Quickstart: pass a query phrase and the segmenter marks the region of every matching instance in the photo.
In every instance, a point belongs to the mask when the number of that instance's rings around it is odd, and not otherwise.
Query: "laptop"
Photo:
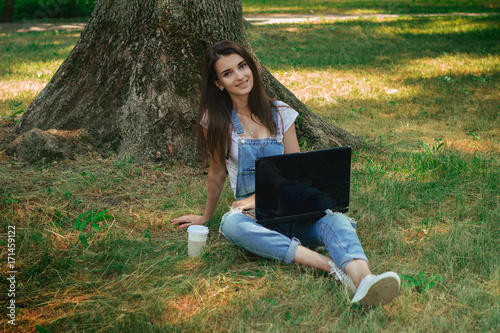
[[[324,216],[327,209],[337,212],[347,212],[349,207],[351,159],[351,147],[346,147],[264,157],[256,160],[255,189],[255,218],[262,226],[297,221],[307,221],[311,219],[318,219]]]

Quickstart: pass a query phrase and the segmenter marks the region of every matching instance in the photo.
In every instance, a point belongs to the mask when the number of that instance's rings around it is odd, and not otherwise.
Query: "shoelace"
[[[357,290],[357,289],[353,282],[351,278],[336,265],[333,261],[329,261],[329,264],[331,267],[330,275],[335,274],[335,278],[350,289],[354,294]]]

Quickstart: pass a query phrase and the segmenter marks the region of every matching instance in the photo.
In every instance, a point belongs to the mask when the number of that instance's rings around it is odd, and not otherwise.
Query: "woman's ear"
[[[214,83],[217,87],[219,89],[222,91],[223,91],[224,87],[223,88],[222,84],[220,84],[218,80],[215,80]]]

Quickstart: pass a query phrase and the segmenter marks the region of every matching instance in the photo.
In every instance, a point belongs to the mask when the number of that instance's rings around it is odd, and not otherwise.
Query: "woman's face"
[[[225,88],[232,98],[235,98],[247,95],[252,91],[254,82],[252,71],[244,59],[238,54],[232,54],[227,56],[221,56],[214,65],[217,76],[215,83],[219,89]]]

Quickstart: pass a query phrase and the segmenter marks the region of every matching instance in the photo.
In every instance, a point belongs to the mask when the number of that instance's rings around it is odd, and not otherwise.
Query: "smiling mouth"
[[[243,88],[247,86],[248,82],[248,80],[245,81],[241,83],[236,85],[238,87],[243,87]]]

